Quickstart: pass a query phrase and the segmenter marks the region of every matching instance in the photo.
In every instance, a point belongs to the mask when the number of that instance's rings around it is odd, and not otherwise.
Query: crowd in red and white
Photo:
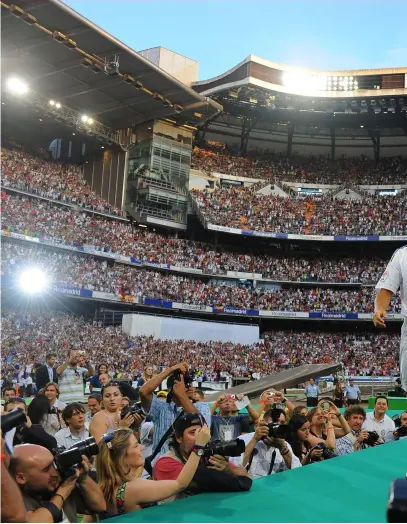
[[[43,201],[10,195],[3,192],[2,217],[2,229],[7,232],[13,232],[63,244],[80,246],[89,245],[101,252],[123,254],[144,262],[167,264],[179,267],[201,269],[204,273],[215,274],[224,274],[228,271],[258,273],[273,280],[376,283],[383,271],[386,262],[378,258],[353,259],[347,258],[335,260],[316,258],[272,256],[268,254],[250,253],[239,253],[226,246],[215,247],[208,244],[170,237],[144,229],[136,228],[129,224],[81,213]]]
[[[332,162],[327,155],[304,155],[296,154],[288,158],[284,155],[267,150],[249,151],[246,157],[239,156],[238,152],[219,143],[209,142],[204,149],[195,147],[192,156],[192,167],[203,171],[208,174],[214,173],[253,178],[266,179],[276,182],[303,182],[325,184],[338,184],[347,183],[366,185],[407,184],[407,162],[405,158],[399,157],[382,158],[378,163],[365,156],[354,157],[343,155]]]
[[[70,164],[64,164],[39,157],[18,149],[8,149],[2,148],[2,186],[8,187],[31,193],[43,197],[82,207],[87,209],[117,216],[122,216],[122,211],[102,198],[93,191],[82,177],[82,166]]]
[[[331,195],[302,199],[260,194],[247,187],[234,188],[199,191],[194,189],[192,193],[204,218],[211,224],[236,228],[284,233],[326,235],[407,235],[407,193],[394,196],[365,196],[359,200],[334,199]]]
[[[57,252],[35,247],[27,247],[6,241],[3,245],[2,260],[2,276],[16,278],[25,270],[34,267],[41,269],[48,277],[53,285],[67,285],[95,291],[113,293],[118,297],[133,296],[136,302],[145,297],[202,306],[223,307],[231,307],[285,311],[359,312],[372,313],[374,306],[374,289],[365,287],[356,290],[332,288],[305,288],[267,289],[259,282],[257,287],[237,285],[235,281],[227,282],[216,280],[205,281],[196,277],[182,276],[146,269],[133,268],[123,264],[110,265],[107,261],[101,261],[93,257],[71,253]],[[396,294],[391,303],[391,312],[400,312],[400,298]]]
[[[19,315],[7,312],[1,319],[2,371],[3,378],[14,373],[16,364],[21,369],[39,364],[48,352],[56,353],[59,362],[64,362],[68,348],[79,349],[86,352],[90,361],[96,365],[102,361],[107,363],[109,374],[118,378],[130,378],[139,373],[151,363],[156,371],[182,361],[187,354],[191,366],[206,374],[208,379],[214,379],[218,371],[236,376],[248,372],[265,375],[293,366],[304,364],[342,362],[349,373],[356,375],[368,375],[373,371],[378,375],[390,375],[398,372],[396,357],[400,341],[400,334],[384,333],[379,335],[368,333],[337,333],[286,331],[272,331],[264,334],[264,341],[250,345],[245,345],[215,341],[206,343],[189,340],[157,340],[150,337],[129,337],[123,333],[120,326],[103,326],[97,322],[88,322],[83,318],[55,312]]]

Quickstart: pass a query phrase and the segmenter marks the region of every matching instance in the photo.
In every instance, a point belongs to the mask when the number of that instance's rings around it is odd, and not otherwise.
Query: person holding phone
[[[259,414],[253,406],[248,398],[241,395],[236,395],[226,394],[219,397],[215,403],[211,406],[212,418],[211,432],[213,440],[219,440],[225,442],[235,439],[245,432],[250,417],[255,421],[259,419]],[[233,413],[239,410],[238,406],[247,408],[249,415],[241,414],[233,415]],[[215,414],[218,409],[220,414]]]

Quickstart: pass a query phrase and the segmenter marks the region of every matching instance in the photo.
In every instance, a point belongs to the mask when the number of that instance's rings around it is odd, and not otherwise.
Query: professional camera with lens
[[[10,412],[2,415],[0,418],[1,432],[2,430],[3,435],[12,429],[22,425],[27,421],[27,419],[23,409],[19,408],[15,408]]]
[[[365,445],[374,446],[378,441],[380,437],[378,433],[375,431],[368,431],[368,437],[364,442]]]
[[[286,439],[287,439],[289,435],[289,426],[285,424],[279,424],[272,422],[268,424],[269,433],[268,436],[269,438]]]
[[[141,401],[133,403],[131,406],[128,406],[124,407],[121,411],[121,419],[123,419],[127,414],[140,415],[145,415],[145,413],[142,407],[142,403]]]
[[[336,457],[337,455],[332,451],[322,442],[319,443],[319,444],[315,446],[315,449],[322,449],[323,451],[322,455],[325,461],[326,460]]]
[[[209,458],[215,455],[220,455],[224,457],[237,457],[244,453],[245,449],[245,442],[240,439],[236,439],[225,443],[221,443],[221,441],[217,440],[208,443],[202,450],[200,456],[204,457],[206,465]]]
[[[99,448],[94,437],[90,437],[76,444],[67,450],[62,451],[58,450],[54,456],[55,465],[60,474],[63,479],[69,478],[75,474],[75,470],[80,466],[82,459],[82,455],[84,455],[89,459],[98,454],[99,452]]]

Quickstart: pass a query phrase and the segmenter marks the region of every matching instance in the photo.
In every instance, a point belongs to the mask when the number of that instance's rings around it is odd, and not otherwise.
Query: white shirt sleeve
[[[387,266],[385,271],[376,286],[375,290],[385,289],[390,291],[396,293],[400,287],[402,282],[401,259],[403,253],[402,249],[398,249],[393,255],[390,261]]]

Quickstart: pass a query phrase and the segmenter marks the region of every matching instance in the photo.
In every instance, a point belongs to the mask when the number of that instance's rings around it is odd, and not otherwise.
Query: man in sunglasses
[[[236,466],[225,457],[216,454],[208,458],[202,458],[192,481],[187,489],[165,501],[169,502],[177,498],[182,498],[195,494],[209,492],[232,492],[247,491],[251,489],[252,481],[244,467]],[[160,457],[154,465],[153,474],[154,480],[175,480],[178,476],[192,452],[201,455],[203,449],[195,444],[196,435],[205,423],[201,414],[187,413],[173,423],[174,432],[169,444],[170,450]]]

